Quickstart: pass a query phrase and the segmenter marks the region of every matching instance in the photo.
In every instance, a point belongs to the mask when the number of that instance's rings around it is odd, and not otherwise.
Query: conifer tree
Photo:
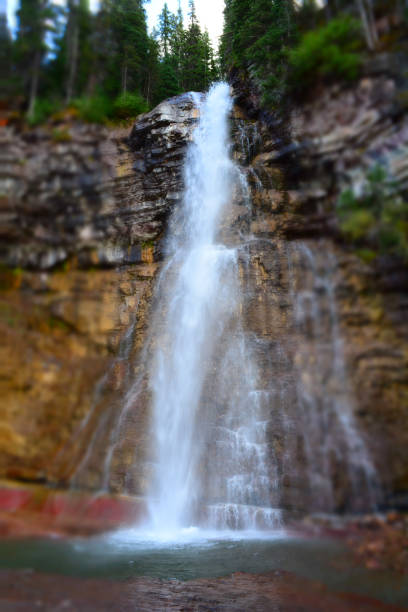
[[[149,106],[155,98],[155,94],[160,80],[159,55],[159,47],[157,42],[153,36],[148,36],[148,49],[147,58],[145,66],[145,73],[143,94]]]
[[[255,80],[262,94],[264,104],[271,106],[277,106],[284,95],[287,66],[287,58],[289,47],[292,41],[294,28],[294,6],[292,0],[227,0],[225,8],[225,22],[221,45],[221,51],[224,67],[228,69],[235,67]]]
[[[55,11],[52,3],[48,0],[21,0],[19,9],[17,13],[18,26],[17,30],[16,49],[17,65],[22,75],[23,85],[23,90],[26,92],[28,100],[28,109],[27,114],[30,118],[33,115],[39,87],[41,65],[47,50],[47,46],[45,40],[46,32],[53,29],[53,21],[55,17]]]
[[[70,102],[77,89],[82,90],[88,80],[89,72],[92,66],[92,51],[90,43],[91,25],[91,18],[89,6],[89,0],[68,0],[68,13],[67,24],[64,37],[65,39],[66,84],[65,99],[66,105]]]
[[[165,3],[159,17],[159,28],[158,33],[160,38],[162,54],[166,59],[169,55],[170,51],[170,42],[172,31],[172,15],[169,10],[167,3]]]
[[[180,2],[176,16],[172,14],[170,19],[171,23],[170,52],[171,52],[172,64],[176,75],[178,90],[182,91],[182,59],[184,46],[185,34],[183,19]]]
[[[11,60],[13,51],[12,37],[7,23],[7,17],[4,13],[0,15],[0,89],[2,96],[11,94],[13,89],[12,82],[12,64]]]
[[[113,38],[115,45],[113,52],[114,62],[119,69],[120,77],[120,91],[125,95],[129,88],[143,90],[145,73],[144,68],[148,54],[148,38],[145,12],[143,7],[142,0],[110,0],[108,5]]]
[[[189,5],[190,9],[189,16],[189,24],[184,37],[182,64],[182,86],[184,91],[196,90],[201,91],[206,89],[206,73],[205,50],[205,45],[196,14],[194,0],[189,0]]]

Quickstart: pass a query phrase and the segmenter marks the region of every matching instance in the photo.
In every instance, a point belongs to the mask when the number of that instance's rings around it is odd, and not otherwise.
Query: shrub
[[[34,111],[31,116],[27,116],[27,121],[29,125],[34,126],[43,123],[49,119],[54,113],[58,112],[60,108],[60,104],[54,100],[43,98],[38,98],[35,103],[34,107]]]
[[[126,119],[133,118],[142,113],[148,111],[148,106],[145,100],[139,93],[124,93],[117,97],[113,104],[113,108],[112,113],[115,118],[122,119]]]
[[[58,129],[56,128],[52,130],[52,132],[51,137],[54,142],[59,143],[69,142],[73,139],[68,129]]]
[[[290,52],[289,57],[292,85],[295,89],[306,82],[310,82],[318,78],[328,78],[352,80],[358,76],[361,63],[361,57],[360,50],[362,46],[361,28],[359,21],[348,17],[340,17],[331,21],[326,25],[303,35],[297,47]]]
[[[340,196],[337,207],[337,211],[341,230],[349,240],[358,245],[367,244],[378,252],[397,255],[408,261],[408,204],[399,193],[398,186],[387,174],[386,169],[377,163],[367,174],[362,193],[356,194],[350,189],[345,190]],[[369,252],[366,248],[359,252]],[[372,258],[371,253],[368,259]]]
[[[372,262],[377,256],[377,252],[371,249],[365,248],[356,251],[357,256],[363,261],[368,264]]]
[[[77,109],[79,118],[90,123],[98,123],[102,124],[106,122],[112,111],[112,104],[108,97],[98,94],[93,96],[77,98],[72,102],[72,106]]]
[[[344,219],[341,224],[341,228],[344,234],[353,241],[357,241],[367,235],[369,231],[375,224],[375,219],[369,211],[363,209],[359,210],[351,211]]]

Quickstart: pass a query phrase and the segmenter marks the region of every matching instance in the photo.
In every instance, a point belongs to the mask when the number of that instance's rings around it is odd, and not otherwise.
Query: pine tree
[[[204,89],[208,89],[211,83],[217,80],[219,77],[218,69],[216,63],[213,50],[210,39],[209,34],[206,29],[202,35],[203,54],[204,68],[205,80],[204,85]]]
[[[10,95],[13,91],[12,59],[13,49],[12,39],[10,31],[8,27],[6,14],[0,14],[0,86],[1,96]]]
[[[178,88],[180,92],[182,89],[182,61],[185,37],[185,33],[183,21],[183,15],[179,4],[178,10],[176,15],[172,14],[170,18],[171,26],[170,49],[170,53],[174,70],[176,75]]]
[[[182,86],[183,90],[188,91],[193,90],[202,91],[206,89],[207,82],[206,53],[205,45],[196,14],[194,0],[189,0],[190,11],[189,14],[189,25],[184,35],[182,54]]]
[[[155,97],[155,93],[157,89],[160,78],[159,53],[159,45],[153,36],[148,36],[148,47],[147,60],[145,66],[145,71],[146,75],[144,79],[144,86],[143,94],[149,106]]]
[[[159,65],[159,75],[157,87],[155,92],[154,101],[157,104],[163,100],[179,94],[180,90],[178,84],[177,75],[174,69],[171,59],[167,57],[162,60]]]
[[[294,5],[292,0],[227,0],[225,10],[225,22],[221,45],[221,51],[223,64],[225,69],[237,68],[255,81],[262,94],[263,103],[269,106],[278,106],[285,92],[286,78],[288,62],[288,51],[293,39],[294,25]]]
[[[17,13],[18,26],[17,30],[16,47],[17,64],[23,77],[23,90],[26,94],[28,99],[28,117],[32,117],[33,115],[39,87],[41,66],[47,50],[45,39],[47,31],[53,29],[53,22],[56,14],[54,8],[49,0],[21,0],[19,9]]]
[[[68,0],[68,16],[65,34],[66,64],[66,70],[67,74],[66,81],[65,102],[68,104],[77,90],[81,91],[87,82],[90,70],[92,66],[92,50],[90,45],[91,23],[91,18],[89,6],[89,0]]]
[[[159,27],[158,34],[160,38],[161,46],[161,50],[164,57],[168,58],[170,51],[170,42],[172,31],[172,15],[168,8],[167,2],[165,3],[159,17]]]
[[[124,94],[130,89],[143,90],[146,76],[144,67],[148,58],[148,38],[145,12],[143,8],[142,0],[110,0],[108,6],[110,14],[110,21],[115,48],[112,50],[113,62],[119,68],[120,78],[120,91]]]
[[[249,66],[260,83],[264,104],[275,105],[279,103],[285,92],[285,87],[288,59],[287,55],[291,41],[293,22],[293,6],[290,1],[274,0],[253,0],[249,16],[248,23],[250,45],[245,54]]]

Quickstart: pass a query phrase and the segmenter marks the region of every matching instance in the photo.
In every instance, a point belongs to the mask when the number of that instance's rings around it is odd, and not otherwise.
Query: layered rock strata
[[[351,490],[359,501],[355,509],[370,508],[369,496],[402,507],[408,503],[408,362],[407,273],[399,261],[381,258],[368,266],[341,239],[333,212],[340,191],[357,182],[379,156],[400,183],[402,192],[406,189],[407,134],[406,115],[398,101],[400,83],[387,67],[363,78],[354,88],[328,88],[320,98],[294,110],[292,144],[285,147],[268,123],[247,118],[243,110],[236,109],[233,123],[234,153],[250,185],[252,206],[236,198],[222,226],[227,240],[246,235],[240,262],[242,286],[245,290],[242,307],[246,330],[254,335],[263,388],[271,405],[268,432],[270,458],[277,476],[273,501],[289,510],[347,509]],[[139,359],[148,324],[153,284],[162,258],[162,240],[169,212],[181,200],[183,155],[197,116],[191,95],[170,99],[138,120],[129,134],[96,128],[58,126],[24,134],[6,133],[2,154],[7,164],[3,172],[2,225],[2,335],[7,338],[2,361],[1,382],[5,399],[0,435],[2,477],[57,482],[95,490],[102,487],[134,494],[145,494],[149,472],[147,390],[123,409],[129,384],[146,374]],[[209,380],[206,388],[207,400],[216,381]],[[371,457],[377,477],[364,464]],[[351,429],[340,421],[346,410]],[[350,473],[355,470],[360,475],[353,484]],[[211,498],[211,479],[208,475],[207,492]],[[353,432],[361,432],[361,443],[356,441]]]
[[[120,412],[121,389],[130,373],[129,355],[142,344],[152,284],[160,255],[160,242],[168,212],[179,197],[183,152],[197,114],[192,99],[186,96],[162,104],[139,122],[129,137],[129,130],[114,130],[64,122],[20,133],[9,127],[2,132],[1,209],[0,220],[2,269],[0,298],[2,347],[1,352],[1,378],[2,412],[0,430],[0,475],[5,477],[32,481],[70,483],[83,460],[87,461],[90,444],[104,450]],[[97,457],[80,486],[97,489],[101,486],[101,459]],[[137,418],[133,429],[143,430],[142,415]]]

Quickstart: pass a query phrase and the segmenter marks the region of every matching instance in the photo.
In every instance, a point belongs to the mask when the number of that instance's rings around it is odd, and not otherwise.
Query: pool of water
[[[408,606],[408,581],[406,577],[383,571],[370,571],[355,565],[349,553],[343,545],[336,540],[291,537],[283,532],[277,532],[261,538],[255,534],[210,533],[186,530],[175,538],[164,534],[158,538],[133,530],[123,530],[110,535],[88,538],[61,539],[57,538],[8,539],[0,541],[0,568],[15,569],[31,569],[36,571],[86,577],[101,577],[121,580],[135,576],[144,576],[186,580],[203,577],[212,578],[238,572],[260,573],[272,570],[290,571],[300,576],[322,582],[333,590],[366,595],[384,602]]]

